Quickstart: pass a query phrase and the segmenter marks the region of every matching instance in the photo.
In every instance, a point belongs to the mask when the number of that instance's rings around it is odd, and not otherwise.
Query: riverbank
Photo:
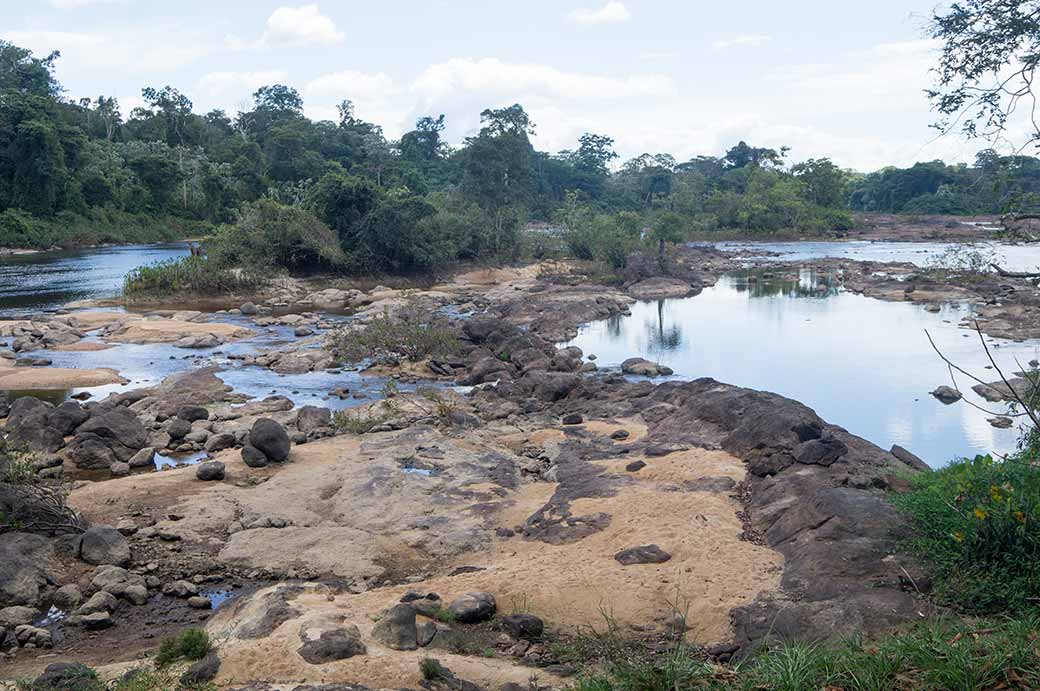
[[[574,337],[583,323],[624,317],[636,300],[694,295],[747,263],[718,250],[685,248],[668,276],[645,276],[613,288],[588,283],[580,265],[561,263],[470,271],[421,289],[290,281],[222,313],[82,311],[30,321],[10,337],[26,352],[100,344],[92,356],[119,364],[124,343],[150,343],[242,358],[244,377],[283,373],[282,388],[312,373],[353,382],[328,345],[384,319],[430,324],[452,335],[447,350],[403,356],[408,335],[373,352],[369,377],[384,384],[341,414],[292,402],[286,395],[243,397],[206,355],[149,387],[125,387],[95,403],[13,403],[4,434],[41,449],[40,477],[73,479],[69,503],[97,528],[79,541],[6,533],[0,537],[0,590],[5,616],[6,676],[32,676],[56,660],[86,662],[110,678],[146,661],[155,641],[189,625],[204,626],[217,644],[216,685],[342,682],[378,687],[421,684],[421,659],[434,656],[458,676],[488,689],[537,677],[542,685],[563,687],[584,662],[568,652],[578,630],[611,628],[647,645],[683,638],[707,659],[723,661],[773,638],[818,638],[844,633],[874,636],[929,615],[925,570],[899,548],[907,525],[885,499],[925,466],[903,450],[884,451],[787,398],[706,379],[661,382],[654,363],[629,363],[626,373],[599,370],[591,353],[555,345]],[[271,341],[246,354],[235,348],[272,329]],[[49,623],[42,618],[52,605],[64,615]],[[336,400],[352,398],[340,385]]]

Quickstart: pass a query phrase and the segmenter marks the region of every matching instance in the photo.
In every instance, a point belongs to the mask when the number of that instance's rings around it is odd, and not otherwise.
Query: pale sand
[[[83,388],[114,384],[122,384],[128,382],[117,371],[109,368],[87,369],[48,367],[17,367],[0,365],[0,390],[31,390]],[[0,362],[9,362],[1,359]]]

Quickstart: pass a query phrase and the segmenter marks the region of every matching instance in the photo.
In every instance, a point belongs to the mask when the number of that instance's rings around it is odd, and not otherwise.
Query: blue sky
[[[757,146],[792,146],[791,161],[828,155],[841,165],[864,170],[937,158],[970,161],[981,145],[949,136],[936,140],[925,95],[937,47],[922,34],[934,0],[875,0],[869,3],[823,1],[529,0],[523,3],[473,0],[269,2],[265,1],[25,0],[0,6],[0,37],[36,51],[62,50],[57,72],[70,97],[116,95],[126,116],[139,101],[142,86],[175,85],[202,109],[237,110],[258,86],[279,81],[300,89],[308,116],[333,119],[337,101],[352,98],[359,116],[383,125],[388,137],[396,137],[422,115],[446,113],[449,139],[455,144],[476,129],[481,109],[522,102],[537,125],[536,147],[553,151],[573,147],[582,131],[612,135],[622,157],[667,151],[683,160],[698,154],[717,155],[742,138]]]

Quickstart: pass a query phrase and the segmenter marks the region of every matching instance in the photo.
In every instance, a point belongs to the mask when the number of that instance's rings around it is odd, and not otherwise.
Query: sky
[[[251,93],[264,84],[283,83],[299,89],[311,118],[336,119],[336,103],[351,98],[359,117],[382,125],[388,138],[397,138],[424,115],[446,114],[448,142],[456,145],[479,128],[480,110],[521,102],[536,124],[535,147],[553,152],[573,148],[584,131],[609,135],[623,160],[644,153],[669,152],[682,161],[698,155],[719,155],[742,139],[755,146],[790,146],[789,162],[827,156],[843,167],[866,171],[927,160],[970,161],[983,144],[937,134],[925,92],[939,48],[924,33],[936,0],[876,0],[860,3],[813,0],[719,2],[715,0],[422,0],[287,2],[283,0],[24,0],[0,2],[0,37],[42,55],[60,49],[57,74],[70,98],[116,95],[125,117],[138,104],[142,87],[172,85],[188,96],[199,112],[221,107],[231,113],[249,105]]]

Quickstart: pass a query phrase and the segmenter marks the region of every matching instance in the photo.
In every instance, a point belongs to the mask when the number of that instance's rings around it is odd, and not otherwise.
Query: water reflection
[[[616,366],[627,357],[640,356],[662,362],[684,378],[708,376],[734,384],[773,391],[806,403],[826,419],[887,448],[896,442],[937,466],[957,456],[1015,449],[1017,431],[994,429],[985,419],[992,416],[962,402],[946,407],[927,394],[938,385],[950,382],[948,372],[929,346],[924,330],[928,329],[946,354],[983,375],[987,362],[976,341],[956,325],[969,313],[965,307],[946,305],[936,314],[912,304],[884,302],[841,291],[840,276],[805,271],[776,276],[762,271],[723,277],[717,285],[694,297],[633,304],[630,315],[584,326],[571,343],[596,356],[599,366]],[[1016,343],[994,340],[997,357],[1008,363],[1033,359],[1038,351],[1038,342]],[[967,399],[998,413],[1004,408],[976,397],[962,380]]]

